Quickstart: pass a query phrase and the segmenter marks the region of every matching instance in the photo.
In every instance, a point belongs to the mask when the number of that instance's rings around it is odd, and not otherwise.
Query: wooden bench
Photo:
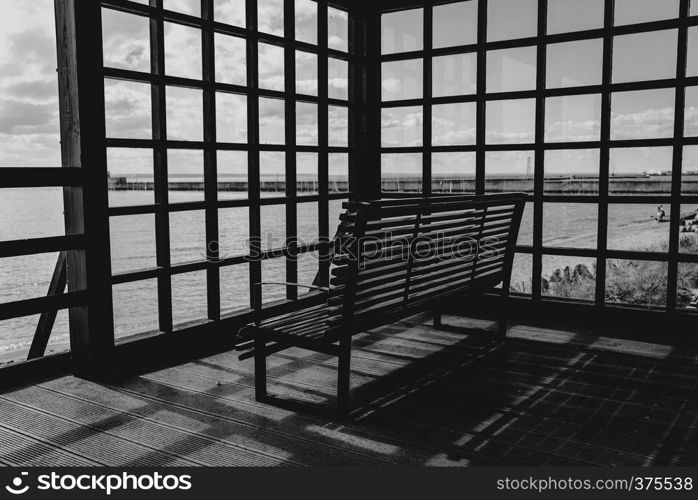
[[[349,408],[351,343],[353,335],[426,311],[433,311],[435,328],[441,325],[441,306],[452,299],[492,290],[502,283],[501,294],[508,295],[516,243],[525,202],[522,193],[482,196],[450,196],[396,199],[345,204],[345,209],[331,253],[331,278],[329,288],[283,283],[260,283],[255,285],[255,319],[245,332],[252,337],[246,357],[254,356],[256,396],[259,401],[268,400],[266,358],[271,354],[290,347],[297,347],[338,357],[338,382],[337,405],[340,416],[348,415]],[[324,294],[320,302],[289,313],[271,314],[262,309],[262,288],[267,286],[295,286]],[[499,335],[506,336],[506,318],[502,317]]]

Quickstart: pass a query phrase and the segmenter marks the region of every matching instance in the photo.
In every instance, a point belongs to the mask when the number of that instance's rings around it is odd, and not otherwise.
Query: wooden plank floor
[[[235,353],[227,353],[141,376],[114,386],[66,377],[0,394],[0,464],[26,466],[110,465],[123,466],[428,465],[451,466],[484,465],[698,465],[698,355],[696,351],[601,338],[588,334],[515,325],[506,344],[497,344],[484,330],[493,326],[490,321],[445,317],[449,331],[433,331],[427,317],[418,317],[356,337],[352,377],[355,414],[351,422],[338,421],[314,412],[302,412],[256,403],[253,393],[252,362],[238,362]],[[321,408],[334,404],[335,359],[294,350],[274,356],[269,362],[270,392]]]

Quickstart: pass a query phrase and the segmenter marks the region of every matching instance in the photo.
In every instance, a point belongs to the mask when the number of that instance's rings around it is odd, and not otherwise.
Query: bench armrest
[[[263,282],[254,284],[254,323],[258,326],[262,319],[262,289],[266,286],[289,287],[303,288],[308,290],[326,293],[329,293],[329,288],[325,287],[320,287],[312,285],[307,285],[295,283],[275,282]]]

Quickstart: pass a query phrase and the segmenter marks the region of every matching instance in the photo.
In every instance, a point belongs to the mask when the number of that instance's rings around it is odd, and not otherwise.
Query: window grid
[[[295,40],[295,0],[284,0],[284,37],[257,31],[258,19],[257,0],[246,0],[246,28],[241,28],[216,21],[214,17],[214,0],[201,0],[201,18],[164,9],[163,0],[150,0],[149,5],[117,0],[102,0],[100,7],[146,17],[150,20],[151,73],[104,67],[103,78],[146,83],[151,85],[152,139],[134,139],[106,138],[106,148],[132,149],[140,148],[153,150],[154,184],[154,205],[110,207],[109,218],[147,214],[155,214],[156,250],[156,268],[113,274],[112,286],[156,278],[158,283],[159,317],[160,332],[174,331],[172,308],[172,279],[176,276],[206,271],[207,319],[214,322],[221,319],[220,268],[232,266],[248,266],[251,284],[262,281],[262,260],[284,259],[286,263],[286,281],[296,282],[298,275],[297,255],[319,250],[317,242],[298,245],[293,242],[298,231],[297,206],[302,203],[317,204],[319,216],[318,236],[329,236],[329,204],[331,200],[343,200],[351,195],[347,192],[330,193],[328,174],[330,153],[343,153],[352,158],[351,146],[329,146],[328,107],[333,106],[348,109],[350,115],[355,106],[353,100],[330,98],[328,92],[328,57],[347,62],[351,73],[356,62],[355,56],[328,47],[328,1],[314,0],[318,5],[318,45]],[[166,91],[173,88],[201,89],[203,97],[203,141],[172,140],[167,138]],[[192,27],[200,30],[202,67],[201,80],[167,75],[165,65],[165,22]],[[169,196],[168,173],[168,151],[176,149],[203,151],[204,201],[172,203]],[[207,249],[202,248],[202,260],[173,265],[171,254],[170,213],[201,211],[205,212]],[[249,208],[250,254],[263,257],[249,262],[246,255],[222,255],[216,242],[220,240],[219,211],[228,208]],[[222,151],[245,151],[248,155],[248,199],[225,200],[218,197],[218,153]],[[232,36],[246,41],[246,86],[223,83],[216,81],[215,35]],[[247,98],[247,143],[218,142],[216,100],[222,94],[242,95]],[[284,92],[259,88],[259,45],[261,41],[284,49]],[[259,106],[261,98],[283,100],[285,115],[284,144],[260,144]],[[262,197],[260,190],[260,152],[284,153],[286,189],[282,196]],[[285,231],[290,245],[263,250],[259,240],[262,236],[261,210],[263,206],[285,206]],[[318,96],[297,93],[295,56],[298,50],[318,55]],[[296,103],[311,103],[318,106],[318,146],[298,146],[296,134]],[[297,153],[313,153],[318,155],[318,194],[300,196],[297,189]],[[288,287],[287,300],[299,299],[295,288]],[[328,282],[329,265],[322,269],[321,281]],[[249,305],[254,303],[254,289],[250,286]]]
[[[677,272],[680,263],[698,262],[695,255],[681,254],[679,250],[680,206],[698,202],[698,195],[681,195],[683,147],[698,144],[698,137],[684,137],[685,87],[698,85],[698,77],[686,75],[688,28],[698,25],[698,18],[689,16],[690,0],[681,0],[678,18],[619,26],[614,26],[614,1],[604,1],[604,24],[601,28],[547,35],[548,0],[538,0],[538,36],[491,42],[487,42],[487,0],[470,0],[478,3],[477,43],[443,48],[432,48],[432,20],[434,6],[452,2],[424,2],[400,8],[423,8],[424,45],[422,50],[384,54],[378,48],[380,64],[395,61],[422,60],[424,69],[423,98],[381,101],[381,109],[421,106],[423,110],[423,142],[421,146],[380,146],[381,155],[414,153],[423,155],[423,193],[430,194],[432,186],[432,153],[471,152],[476,154],[475,193],[484,195],[486,187],[486,153],[497,151],[529,151],[535,154],[533,192],[528,195],[529,202],[533,203],[533,245],[519,245],[518,253],[532,255],[531,298],[536,301],[557,299],[542,296],[542,261],[545,256],[589,257],[597,260],[595,303],[600,308],[617,305],[606,301],[606,263],[611,259],[668,262],[667,301],[663,309],[672,314],[677,312]],[[612,59],[614,38],[620,35],[661,31],[673,28],[678,31],[677,78],[617,83],[612,82]],[[672,138],[630,139],[611,139],[611,100],[615,91],[675,89],[675,111]],[[672,147],[673,153],[671,193],[640,196],[609,193],[610,170],[609,157],[612,148],[629,148],[634,147]],[[670,204],[671,212],[669,248],[667,252],[624,250],[608,250],[608,204]],[[600,84],[554,88],[546,88],[547,48],[549,44],[596,39],[603,40],[602,80]],[[547,98],[598,94],[601,98],[601,131],[599,140],[545,142],[545,107]],[[598,245],[595,249],[569,248],[552,248],[544,245],[543,230],[543,215],[544,203],[592,203],[598,206]],[[560,195],[545,193],[545,151],[594,149],[600,151],[599,194]],[[532,90],[499,92],[488,92],[486,87],[487,51],[520,47],[537,47],[536,88]],[[526,143],[488,144],[486,138],[486,106],[489,101],[536,99],[535,141]],[[431,133],[433,105],[476,102],[476,139],[473,145],[433,146]],[[432,61],[435,56],[475,53],[477,57],[477,89],[475,94],[440,97],[432,97]]]

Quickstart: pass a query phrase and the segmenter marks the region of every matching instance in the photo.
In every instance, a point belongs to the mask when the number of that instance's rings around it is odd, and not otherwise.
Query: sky
[[[55,40],[51,0],[0,0],[3,15],[0,19],[0,166],[60,166]],[[654,33],[620,36],[614,40],[613,83],[674,77],[677,30],[665,30]],[[614,93],[612,108],[612,139],[664,138],[673,136],[673,89]],[[148,23],[145,18],[103,9],[105,65],[140,71],[150,70]],[[150,92],[147,84],[106,80],[105,87],[108,137],[151,138]],[[547,99],[544,131],[548,142],[599,140],[601,105],[599,94]],[[546,85],[550,88],[600,84],[602,49],[601,39],[548,45]],[[535,129],[535,103],[534,99],[492,101],[487,105],[486,143],[532,143]],[[489,51],[486,80],[488,93],[536,88],[536,47]],[[536,34],[535,0],[489,0],[488,41],[531,36]],[[170,139],[203,140],[202,91],[169,87],[167,94],[168,134]],[[435,7],[435,48],[476,42],[477,2],[469,1]],[[166,27],[166,67],[169,75],[201,78],[200,35],[195,29],[168,23]],[[434,145],[470,145],[475,143],[475,107],[471,103],[433,107],[433,141]],[[472,94],[476,89],[476,58],[472,53],[434,58],[433,96]],[[549,32],[598,28],[603,24],[603,0],[549,0]],[[382,47],[385,54],[422,49],[423,41],[421,8],[382,16]],[[382,111],[382,142],[385,147],[422,145],[423,108],[399,107]],[[383,100],[417,99],[422,97],[423,61],[409,60],[383,64]],[[216,35],[216,80],[237,85],[246,85],[245,41],[232,36]],[[218,94],[218,141],[246,142],[247,105],[244,95]],[[612,151],[612,171],[618,174],[670,169],[670,148],[636,149]],[[616,24],[627,24],[676,16],[679,0],[616,0]],[[593,173],[598,170],[597,153],[582,150],[548,154],[546,173]],[[260,43],[260,87],[284,91],[284,54],[282,48]],[[272,99],[260,100],[260,131],[262,143],[283,144],[285,119],[283,102]],[[148,151],[109,151],[109,169],[116,174],[152,173],[152,158]],[[296,0],[296,39],[317,44],[316,7],[310,0]],[[489,173],[525,173],[531,152],[488,154],[487,167]],[[298,144],[317,145],[317,105],[298,103],[297,112]],[[309,53],[297,54],[297,91],[317,96],[317,57]],[[282,0],[260,0],[260,30],[281,35],[283,28]],[[330,59],[329,96],[345,100],[348,94],[346,62]],[[345,108],[330,107],[330,145],[347,146],[348,115]],[[201,152],[171,152],[170,162],[174,173],[199,173],[203,171]],[[434,157],[435,171],[474,172],[472,157],[463,153]],[[237,25],[244,24],[244,0],[215,0],[216,18]],[[347,50],[346,19],[333,9],[329,43],[332,47]],[[686,135],[698,135],[698,86],[687,90]],[[420,170],[421,156],[384,156],[385,171]],[[690,28],[688,76],[698,76],[698,26]],[[221,172],[244,173],[246,161],[241,155],[221,154]],[[199,16],[199,0],[165,0],[166,8]],[[311,155],[299,155],[299,173],[316,172],[317,160]],[[686,169],[698,170],[698,147],[686,148]],[[266,170],[271,175],[281,175],[284,164],[269,159]]]

